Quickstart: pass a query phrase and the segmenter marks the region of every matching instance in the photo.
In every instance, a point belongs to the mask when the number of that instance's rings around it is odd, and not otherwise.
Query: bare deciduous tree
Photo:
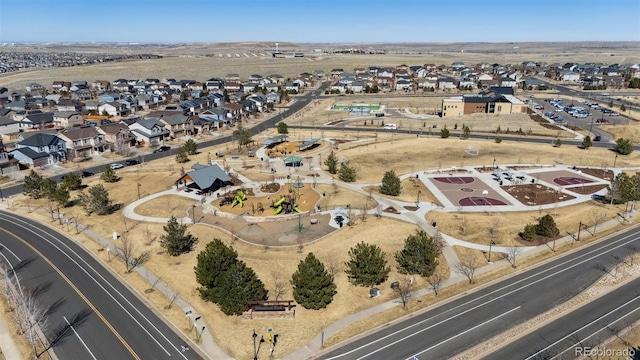
[[[145,244],[146,246],[150,246],[157,238],[157,235],[154,235],[147,224],[145,227],[143,231],[144,232],[144,236],[146,240]]]
[[[439,295],[439,291],[442,285],[442,284],[446,279],[446,277],[447,273],[445,269],[441,267],[437,267],[435,271],[428,277],[427,276],[426,280],[429,284],[429,286],[433,291],[436,297]]]
[[[287,287],[288,283],[286,279],[282,273],[282,269],[278,267],[278,268],[271,270],[271,277],[273,289],[273,295],[276,302],[281,297],[285,295],[287,291]]]
[[[397,295],[398,293],[399,300],[402,304],[404,310],[406,310],[409,302],[414,298],[415,294],[415,287],[412,277],[404,276],[398,281],[398,285],[393,290]]]
[[[454,269],[459,273],[465,276],[468,280],[470,284],[474,284],[474,276],[475,272],[480,265],[480,262],[477,257],[472,254],[466,254],[460,257],[460,261],[454,265]]]
[[[343,263],[338,260],[337,256],[332,256],[325,262],[327,271],[331,274],[331,276],[335,279],[336,275],[342,272],[342,265]]]
[[[590,213],[590,219],[593,223],[593,230],[592,235],[595,236],[596,232],[597,226],[603,222],[606,217],[606,215],[597,209],[596,209]]]
[[[466,235],[468,220],[467,216],[462,216],[460,220],[460,232],[462,235]]]
[[[517,246],[511,246],[507,248],[507,258],[506,256],[507,261],[511,264],[513,268],[517,268],[517,259],[521,252],[522,252],[522,248],[521,248]]]
[[[595,268],[604,272],[610,275],[615,278],[617,277],[617,273],[618,269],[617,265],[613,265],[609,267],[599,262],[597,264],[596,262]]]
[[[126,269],[126,273],[129,273],[136,267],[143,264],[150,259],[151,255],[151,251],[145,251],[138,253],[137,248],[133,240],[129,237],[127,233],[123,233],[120,246],[117,246],[118,255],[122,258],[125,264]]]
[[[382,204],[378,204],[376,207],[376,216],[377,218],[381,218],[382,216],[383,207]]]

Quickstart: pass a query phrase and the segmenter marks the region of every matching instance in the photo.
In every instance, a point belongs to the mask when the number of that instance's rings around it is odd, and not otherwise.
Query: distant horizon
[[[271,44],[277,44],[324,45],[391,45],[396,44],[400,45],[405,44],[512,44],[535,43],[600,43],[604,42],[609,43],[640,43],[640,40],[588,40],[574,41],[570,40],[562,41],[438,41],[421,42],[413,41],[366,42],[313,42],[276,41],[247,40],[231,41],[205,42],[189,42],[185,41],[165,42],[149,41],[151,42],[131,41],[22,41],[0,40],[0,45],[15,44],[115,44],[138,45],[154,45],[197,44],[201,45],[206,44],[237,44],[248,43]]]
[[[232,42],[272,42],[251,40],[257,38],[280,39],[284,42],[314,44],[462,43],[591,42],[607,41],[619,42],[640,40],[640,0],[538,0],[535,4],[502,0],[495,0],[488,5],[474,0],[459,0],[455,2],[440,0],[405,0],[401,6],[390,0],[351,0],[347,2],[336,0],[244,0],[221,2],[201,0],[120,0],[100,1],[72,0],[32,0],[28,2],[0,0],[0,43],[129,43],[204,44]]]

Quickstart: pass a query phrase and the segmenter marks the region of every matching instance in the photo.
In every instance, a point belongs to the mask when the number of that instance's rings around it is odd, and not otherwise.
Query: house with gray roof
[[[29,166],[41,166],[61,162],[66,160],[66,145],[64,141],[55,135],[51,134],[38,132],[23,140],[16,143],[16,148],[9,153],[22,164]]]
[[[138,143],[144,146],[158,146],[164,144],[164,141],[170,139],[170,133],[163,124],[156,118],[144,118],[130,124],[129,128],[131,132],[135,137]]]
[[[165,127],[169,132],[171,138],[177,138],[185,136],[193,135],[193,121],[191,116],[187,116],[178,112],[177,114],[165,115],[161,116],[159,120]]]
[[[80,127],[73,127],[57,134],[57,136],[65,142],[67,150],[67,158],[71,160],[76,160],[86,159],[95,154],[104,152],[108,147],[103,134],[98,132],[93,126],[84,126]]]

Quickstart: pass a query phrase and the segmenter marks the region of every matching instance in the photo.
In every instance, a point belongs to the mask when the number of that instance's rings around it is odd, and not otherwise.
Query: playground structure
[[[272,203],[271,208],[275,209],[274,210],[274,215],[282,214],[287,214],[295,212],[300,213],[301,211],[296,204],[296,195],[282,195],[280,199]]]
[[[225,194],[225,197],[221,200],[220,205],[222,206],[228,204],[230,204],[232,208],[239,204],[240,208],[244,207],[244,203],[247,199],[247,197],[245,193],[242,189],[240,189],[236,191],[235,196],[234,196],[230,193]]]

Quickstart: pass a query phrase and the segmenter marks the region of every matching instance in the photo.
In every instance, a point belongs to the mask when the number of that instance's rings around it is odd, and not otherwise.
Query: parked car
[[[601,141],[601,137],[600,135],[596,135],[593,140],[594,141]]]
[[[130,166],[139,164],[140,163],[136,160],[132,159],[129,159],[125,161],[125,166]]]
[[[613,112],[609,114],[609,116],[614,117],[620,116],[619,115],[619,113]]]
[[[598,118],[596,121],[596,123],[608,123],[608,120],[603,118]]]
[[[613,113],[613,111],[609,109],[602,109],[602,112],[605,114],[609,114]]]
[[[86,178],[84,177],[89,177],[95,175],[93,172],[85,171],[83,171],[81,175],[81,177]]]
[[[153,151],[153,153],[165,152],[170,150],[170,147],[168,146],[162,146]]]
[[[113,163],[111,164],[110,165],[111,169],[119,169],[124,167],[124,165],[120,163]]]

